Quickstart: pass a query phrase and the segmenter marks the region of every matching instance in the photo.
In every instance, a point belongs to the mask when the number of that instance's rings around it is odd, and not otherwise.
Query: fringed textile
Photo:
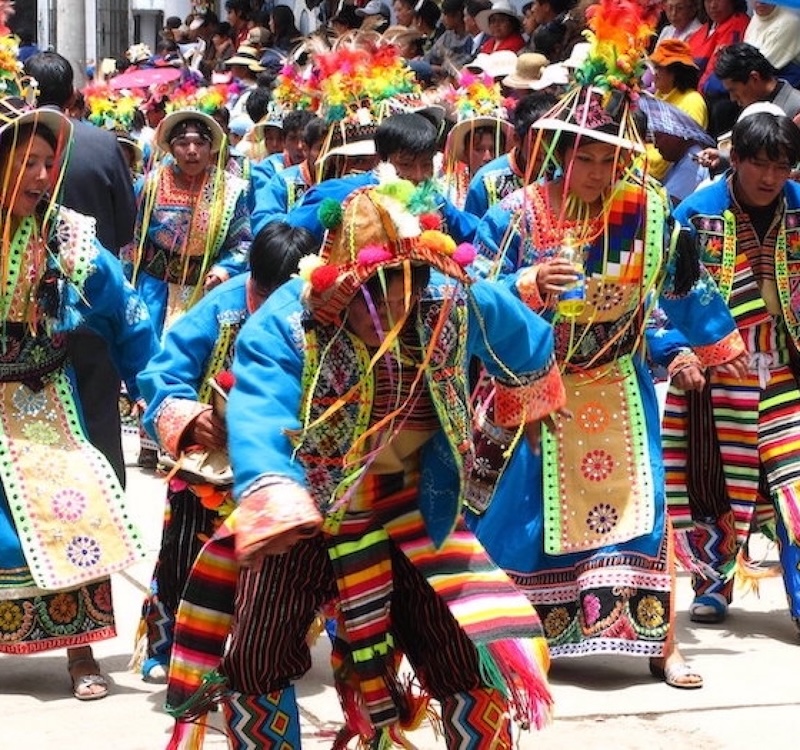
[[[233,537],[219,535],[211,539],[199,553],[177,611],[175,637],[170,664],[166,711],[174,717],[185,721],[208,711],[221,694],[224,682],[217,671],[233,617],[235,589],[239,566],[236,560]]]
[[[549,719],[552,701],[546,677],[549,661],[540,621],[535,611],[502,570],[493,563],[473,534],[460,522],[441,548],[436,549],[427,536],[421,514],[408,505],[404,513],[398,514],[384,524],[389,535],[442,599],[460,626],[478,649],[481,657],[481,673],[488,686],[498,689],[509,701],[515,719],[527,726],[543,727]]]

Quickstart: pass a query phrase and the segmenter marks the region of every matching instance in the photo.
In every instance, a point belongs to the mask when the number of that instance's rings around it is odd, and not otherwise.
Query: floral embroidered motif
[[[543,622],[543,627],[547,638],[554,638],[566,630],[570,623],[570,616],[566,608],[562,607],[556,607],[548,613]]]
[[[608,311],[620,305],[624,298],[624,290],[620,284],[612,283],[602,283],[596,290],[592,296],[591,303],[594,308],[604,311]]]
[[[87,500],[84,494],[71,488],[65,488],[57,492],[53,497],[51,502],[53,514],[60,520],[70,523],[77,521],[82,516],[87,504]]]
[[[607,534],[611,532],[617,524],[619,520],[619,516],[617,510],[612,506],[605,503],[601,503],[590,510],[586,522],[590,530],[598,534]]]
[[[149,312],[147,307],[141,299],[137,296],[131,296],[126,303],[125,316],[126,322],[130,325],[149,319]]]
[[[46,398],[43,392],[34,392],[24,385],[20,384],[14,392],[12,396],[12,402],[14,406],[22,416],[29,417],[37,416],[46,405]]]
[[[100,583],[92,594],[91,598],[93,603],[97,609],[107,613],[112,611],[112,604],[111,587],[110,582],[106,581]]]
[[[577,414],[577,419],[582,429],[591,434],[599,433],[603,431],[608,427],[610,420],[607,410],[598,402],[593,402],[585,405],[583,409]]]
[[[599,482],[606,479],[610,475],[614,468],[614,459],[610,454],[601,449],[596,449],[586,453],[583,458],[581,464],[581,471],[584,476],[591,481]]]
[[[48,609],[49,616],[56,624],[65,624],[70,622],[77,616],[77,604],[73,596],[66,594],[57,594],[50,602]]]
[[[0,631],[6,633],[13,632],[18,630],[23,620],[23,611],[17,604],[12,601],[0,601]]]
[[[602,609],[600,600],[595,594],[588,594],[583,599],[582,603],[584,619],[587,626],[590,627],[596,623],[600,616],[601,610]]]
[[[663,625],[665,621],[664,617],[665,613],[664,607],[660,601],[654,596],[645,596],[638,604],[636,612],[639,622],[647,628],[657,628]]]
[[[83,568],[87,568],[92,567],[99,562],[101,555],[100,547],[96,540],[87,536],[75,536],[67,546],[66,554],[69,560],[78,567]]]
[[[52,426],[46,423],[40,421],[36,421],[23,426],[22,431],[23,435],[29,440],[36,443],[46,445],[53,445],[59,442],[60,438],[58,431]]]

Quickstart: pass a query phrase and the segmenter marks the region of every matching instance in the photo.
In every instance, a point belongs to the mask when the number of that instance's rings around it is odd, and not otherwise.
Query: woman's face
[[[675,82],[674,72],[667,66],[653,65],[653,80],[656,91],[661,94],[667,94],[674,88]]]
[[[696,12],[694,0],[666,0],[663,6],[664,12],[668,22],[670,24],[680,31],[686,28],[691,22],[696,15]]]
[[[467,136],[467,151],[469,162],[470,175],[474,175],[480,168],[498,156],[499,145],[498,140],[493,132],[486,130],[477,130],[472,134]]]
[[[408,3],[403,0],[396,0],[393,4],[393,8],[396,18],[398,24],[407,27],[412,27],[415,15],[413,5]]]
[[[705,0],[705,10],[710,22],[718,24],[728,20],[734,14],[734,0]]]
[[[775,4],[766,3],[762,2],[753,2],[753,9],[755,14],[761,17],[765,17],[770,15],[772,13],[776,6]]]
[[[6,170],[10,173],[8,188],[3,191],[3,208],[10,211],[12,216],[21,218],[33,215],[39,202],[51,188],[54,180],[55,152],[48,142],[40,136],[34,133],[18,142]]]
[[[577,147],[567,149],[564,156],[564,171],[567,182],[567,192],[588,204],[592,204],[602,198],[605,191],[611,186],[615,179],[617,156],[617,147],[613,145],[595,141],[586,141]]]
[[[516,25],[513,19],[508,15],[501,13],[496,13],[488,17],[488,25],[490,36],[497,40],[503,40],[511,36],[516,30]]]
[[[185,133],[172,141],[170,147],[178,169],[186,176],[192,178],[203,174],[211,164],[211,142],[197,131],[189,128]]]

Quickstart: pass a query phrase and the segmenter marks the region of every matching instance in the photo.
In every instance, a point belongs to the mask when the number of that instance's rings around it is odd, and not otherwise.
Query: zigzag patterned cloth
[[[290,686],[285,689],[264,695],[248,695],[236,692],[229,692],[223,708],[228,737],[228,750],[296,750],[301,747],[300,723],[294,687]]]
[[[487,747],[493,750],[509,750],[513,747],[509,721],[505,711],[505,702],[497,691],[492,689],[478,689],[449,696],[441,701],[446,746],[450,750],[482,750]]]

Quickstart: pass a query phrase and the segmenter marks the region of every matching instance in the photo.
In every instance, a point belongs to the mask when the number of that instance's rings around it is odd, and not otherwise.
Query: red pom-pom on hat
[[[336,281],[339,275],[339,267],[328,265],[317,267],[312,273],[310,280],[313,291],[319,294],[324,292],[332,286]]]
[[[438,214],[430,212],[420,215],[419,218],[420,227],[424,230],[440,230],[442,223],[442,219]]]

